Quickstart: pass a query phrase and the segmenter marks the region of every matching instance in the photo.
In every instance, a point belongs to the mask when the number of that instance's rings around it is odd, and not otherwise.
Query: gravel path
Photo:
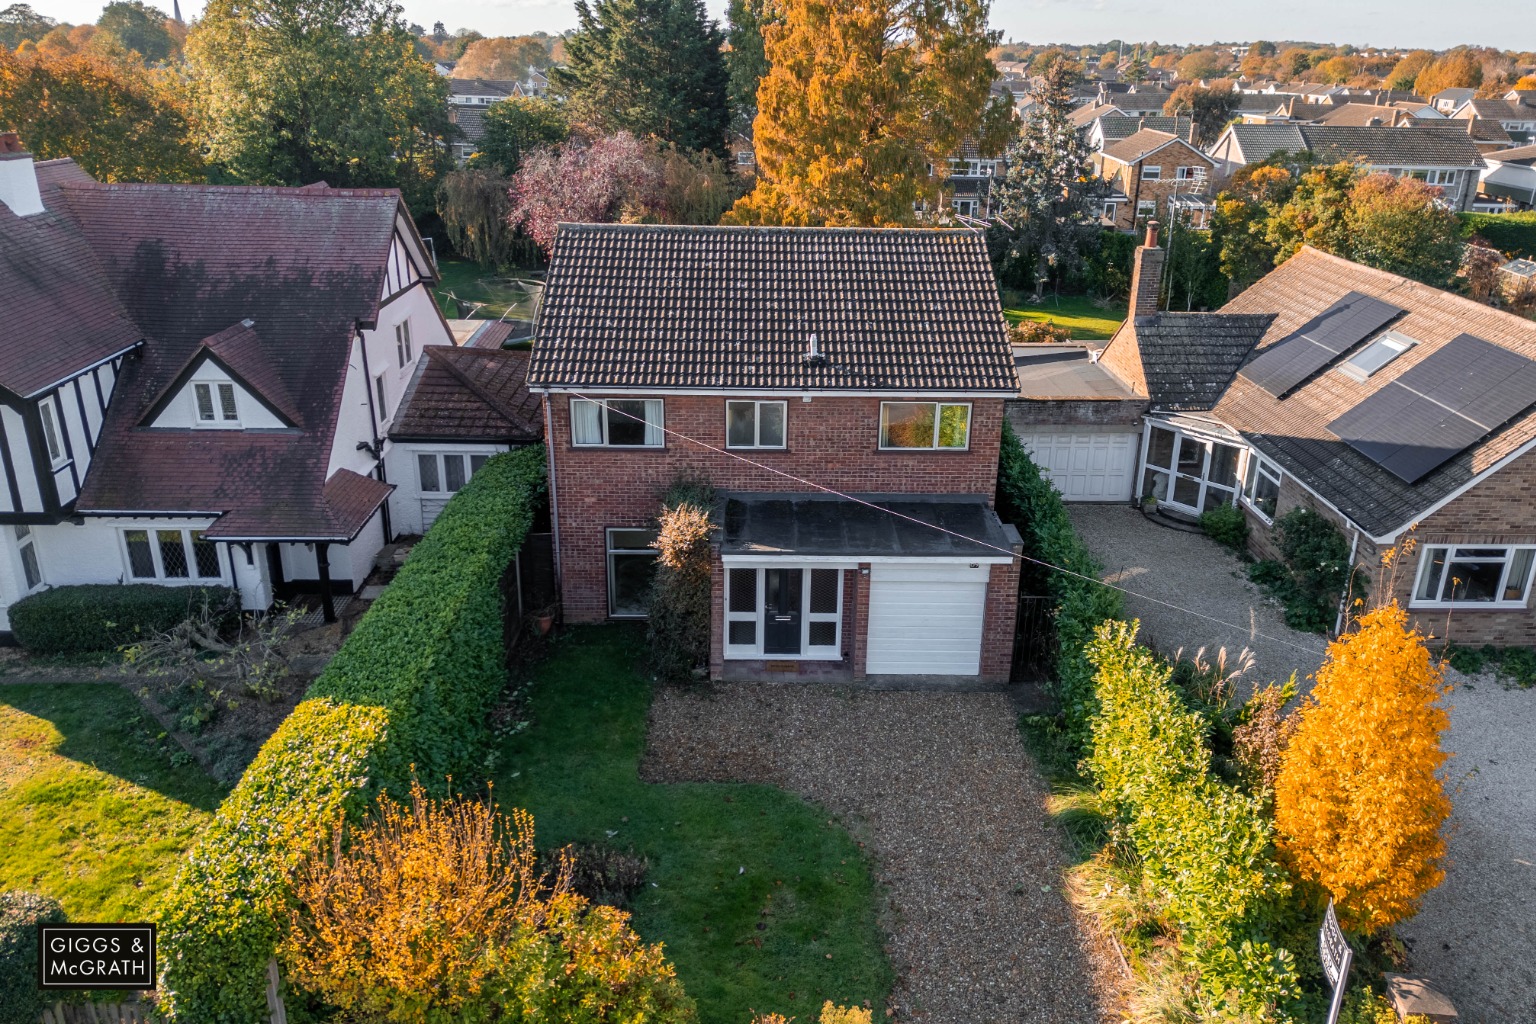
[[[1044,813],[1045,788],[1019,741],[1015,710],[1006,694],[850,691],[768,684],[733,684],[702,693],[663,689],[655,700],[642,776],[652,781],[741,781],[771,783],[797,793],[839,815],[871,851],[889,904],[883,914],[896,981],[891,1001],[895,1020],[941,1024],[1090,1024],[1106,1019],[1098,992],[1113,992],[1118,963],[1083,930],[1061,893],[1064,847]]]
[[[1190,655],[1204,645],[1209,655],[1224,645],[1232,657],[1245,646],[1254,653],[1254,668],[1249,678],[1261,685],[1270,681],[1283,681],[1295,670],[1302,693],[1308,688],[1309,678],[1321,664],[1328,644],[1321,636],[1295,631],[1285,625],[1282,609],[1246,577],[1245,565],[1235,554],[1201,534],[1164,527],[1148,520],[1139,510],[1120,505],[1067,505],[1075,529],[1105,570],[1105,580],[1145,597],[1129,596],[1126,613],[1141,620],[1141,638],[1148,644],[1170,656],[1181,647]],[[1157,601],[1172,603],[1197,614],[1175,610]],[[1201,615],[1233,624],[1225,627]]]

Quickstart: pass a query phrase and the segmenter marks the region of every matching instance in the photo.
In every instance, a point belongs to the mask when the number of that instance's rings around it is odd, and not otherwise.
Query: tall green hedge
[[[265,969],[279,938],[278,916],[288,895],[286,875],[313,843],[326,840],[337,821],[357,818],[380,788],[403,793],[413,772],[433,792],[446,790],[448,776],[470,770],[486,739],[486,714],[506,683],[500,578],[527,534],[545,478],[545,450],[539,445],[492,458],[451,501],[290,717],[272,735],[191,852],[161,909],[162,1005],[172,1020],[204,1024],[255,1024],[266,1019]]]
[[[1470,238],[1478,235],[1503,252],[1512,256],[1536,259],[1536,210],[1518,213],[1500,214],[1460,213],[1462,238]]]
[[[1094,672],[1085,655],[1095,629],[1104,620],[1124,617],[1123,595],[1097,582],[1101,568],[1075,532],[1059,493],[1029,457],[1012,428],[1004,422],[998,481],[997,505],[1002,518],[1019,528],[1027,556],[1059,568],[1051,569],[1026,561],[1021,572],[1021,585],[1036,593],[1054,598],[1056,643],[1054,681],[1058,702],[1066,716],[1068,732],[1075,749],[1086,745],[1091,717],[1095,709]]]
[[[59,902],[51,897],[20,890],[0,891],[0,1024],[37,1024],[49,1001],[38,987],[39,925],[65,923],[66,917]]]
[[[225,587],[170,586],[158,584],[89,584],[55,587],[27,596],[11,606],[9,616],[13,634],[23,649],[42,654],[69,654],[112,650],[141,638],[147,634],[167,630],[184,620],[206,600],[211,608],[239,610],[238,591]]]

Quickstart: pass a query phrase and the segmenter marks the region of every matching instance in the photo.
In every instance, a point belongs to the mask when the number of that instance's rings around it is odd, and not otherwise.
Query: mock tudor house
[[[1146,407],[1140,431],[1135,499],[1154,498],[1160,511],[1192,517],[1220,504],[1236,503],[1250,520],[1250,548],[1261,557],[1278,557],[1273,524],[1293,507],[1308,506],[1338,525],[1350,543],[1352,561],[1370,573],[1373,597],[1395,596],[1424,633],[1468,644],[1533,644],[1536,632],[1530,601],[1536,542],[1536,323],[1444,291],[1306,247],[1214,314],[1159,312],[1155,300],[1163,255],[1154,234],[1135,256],[1132,313],[1094,365]],[[1095,400],[1123,406],[1127,398],[1105,384]],[[1383,570],[1383,555],[1397,550],[1395,570]]]
[[[710,674],[718,679],[786,675],[860,679],[869,676],[1008,678],[1016,611],[1018,534],[992,508],[1005,400],[1018,392],[1000,304],[983,240],[974,232],[949,230],[562,225],[555,243],[527,382],[543,398],[550,460],[550,497],[564,617],[575,623],[644,616],[662,493],[678,479],[704,480],[716,488]]]
[[[246,608],[264,608],[299,587],[318,591],[330,616],[333,596],[359,587],[392,530],[385,504],[391,488],[382,464],[388,427],[424,347],[452,344],[429,290],[436,273],[397,191],[97,183],[69,159],[34,162],[13,133],[0,133],[0,304],[6,332],[0,363],[0,629],[8,629],[5,608],[39,588],[64,584],[134,582],[222,584],[237,588]]]

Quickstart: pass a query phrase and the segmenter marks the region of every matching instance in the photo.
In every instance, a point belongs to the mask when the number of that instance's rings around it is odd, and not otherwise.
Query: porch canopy
[[[1007,562],[1019,540],[1017,531],[1003,523],[980,496],[943,495],[862,494],[857,501],[820,493],[763,493],[729,492],[723,495],[721,557],[784,557],[854,561],[931,558],[966,559],[978,562]]]

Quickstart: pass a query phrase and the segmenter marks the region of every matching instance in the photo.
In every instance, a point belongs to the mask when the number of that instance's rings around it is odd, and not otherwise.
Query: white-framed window
[[[1106,220],[1113,221],[1116,217],[1118,208],[1118,204],[1113,202],[1107,202],[1103,204],[1103,216]]]
[[[1176,180],[1185,181],[1198,179],[1200,168],[1193,166],[1177,166],[1175,176]]]
[[[1154,181],[1161,180],[1162,176],[1162,167],[1159,165],[1143,165],[1141,176],[1143,180]]]
[[[968,217],[973,217],[977,214],[978,201],[974,199],[956,199],[952,200],[953,207],[958,215]]]
[[[1137,217],[1145,217],[1155,215],[1157,205],[1155,200],[1139,200],[1137,203]]]
[[[1265,459],[1255,451],[1249,451],[1242,495],[1244,503],[1266,523],[1272,523],[1276,512],[1283,474],[1279,467]]]
[[[207,539],[202,531],[185,528],[144,528],[121,530],[129,578],[140,580],[218,580],[224,577],[217,545]]]
[[[726,401],[726,439],[728,448],[757,448],[780,449],[786,447],[786,427],[787,403],[783,401],[733,401]]]
[[[388,419],[388,411],[386,397],[386,389],[385,374],[381,372],[374,379],[374,386],[377,409],[380,420]]]
[[[1536,559],[1536,546],[1490,545],[1425,545],[1421,554],[1412,605],[1416,607],[1468,607],[1525,608],[1528,602],[1533,563]]]
[[[490,455],[482,454],[418,452],[417,465],[420,491],[425,494],[455,494],[487,461]]]
[[[725,618],[725,657],[733,659],[778,658],[814,660],[836,660],[842,658],[841,641],[844,577],[842,568],[790,566],[726,567]]]
[[[46,448],[52,464],[57,466],[67,460],[62,444],[53,406],[53,400],[51,396],[42,400],[39,404],[39,409]]]
[[[1365,380],[1415,344],[1415,340],[1396,332],[1388,332],[1381,335],[1339,367],[1341,372],[1357,380]]]
[[[1455,185],[1458,175],[1456,171],[1448,169],[1438,169],[1425,172],[1423,180],[1430,185],[1444,186]]]
[[[14,528],[27,591],[29,593],[37,589],[43,583],[34,541],[30,526],[17,524]]]
[[[594,400],[574,397],[571,402],[572,442],[575,446],[594,447],[664,447],[663,401],[659,399],[612,399]]]
[[[968,448],[971,407],[969,403],[910,402],[882,402],[879,441],[880,449],[962,450]]]
[[[659,536],[655,528],[608,528],[606,533],[609,615],[618,618],[645,618],[648,614],[651,585],[654,576],[658,550],[652,546]]]
[[[226,382],[196,382],[192,385],[196,410],[196,424],[200,426],[227,426],[239,424],[239,414],[234,384]]]
[[[397,356],[399,367],[404,368],[413,360],[413,353],[410,320],[406,319],[395,326],[395,334],[397,346]]]
[[[750,150],[740,150],[735,153],[737,166],[752,166],[755,162],[754,152]]]

